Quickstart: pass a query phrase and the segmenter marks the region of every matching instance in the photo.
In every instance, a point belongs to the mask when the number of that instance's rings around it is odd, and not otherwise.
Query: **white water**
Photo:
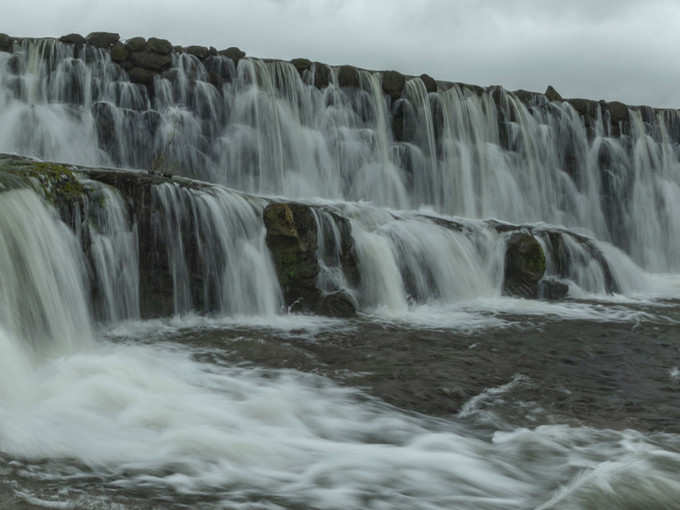
[[[578,113],[567,103],[526,105],[502,89],[477,93],[459,86],[427,95],[420,79],[409,80],[404,96],[393,104],[382,95],[379,75],[361,71],[359,89],[340,89],[335,81],[323,91],[310,85],[311,73],[302,78],[291,64],[243,59],[237,69],[227,57],[213,57],[203,62],[188,54],[175,56],[174,69],[155,81],[153,99],[144,88],[131,84],[106,53],[87,47],[76,55],[72,46],[48,40],[25,42],[15,47],[16,63],[5,53],[0,54],[0,151],[21,153],[54,160],[162,169],[201,178],[249,191],[280,194],[290,197],[319,197],[360,200],[402,209],[427,205],[440,212],[475,218],[493,217],[513,222],[545,222],[590,230],[596,237],[619,246],[647,271],[679,271],[680,251],[680,169],[676,112],[653,115],[630,111],[630,136],[608,137],[613,128],[607,118],[594,118],[591,139]],[[403,121],[403,139],[397,142],[393,126],[398,111]],[[209,81],[209,71],[225,80],[219,91]]]
[[[466,422],[408,414],[316,376],[201,361],[202,350],[166,343],[181,328],[229,327],[278,330],[283,338],[342,328],[352,335],[352,323],[297,316],[276,316],[282,300],[264,242],[261,206],[223,189],[196,190],[164,185],[154,189],[151,206],[160,212],[155,234],[171,248],[160,255],[173,273],[173,312],[185,314],[199,307],[229,318],[185,316],[163,321],[119,323],[120,319],[138,317],[137,230],[118,195],[104,186],[91,246],[101,301],[100,317],[114,322],[113,341],[94,337],[79,241],[32,191],[3,191],[0,200],[0,453],[12,459],[2,474],[20,487],[15,493],[30,502],[85,508],[99,497],[43,494],[35,481],[57,480],[68,486],[100,482],[127,491],[154,487],[173,496],[207,497],[228,507],[279,508],[284,505],[330,509],[674,508],[680,498],[678,436],[555,425],[523,430],[496,420],[474,422],[475,406],[514,389],[513,384],[484,392],[464,406]],[[289,64],[246,61],[236,70],[223,59],[216,59],[234,78],[219,97],[207,82],[204,66],[188,54],[179,58],[176,82],[157,81],[154,102],[124,79],[104,54],[88,48],[88,63],[73,58],[70,48],[49,42],[19,47],[21,76],[8,73],[9,56],[0,52],[0,149],[77,162],[151,166],[147,147],[156,147],[156,164],[247,189],[304,196],[362,199],[402,208],[428,204],[440,212],[519,221],[546,221],[589,228],[601,239],[615,241],[629,253],[595,240],[625,297],[620,306],[586,303],[544,303],[500,297],[505,237],[477,223],[460,233],[412,213],[350,203],[336,206],[351,219],[363,284],[353,291],[370,319],[404,324],[416,328],[469,329],[510,324],[502,314],[632,322],[651,318],[625,306],[625,300],[677,296],[678,276],[648,274],[642,269],[678,271],[677,210],[677,162],[670,136],[660,126],[661,141],[650,138],[639,118],[629,142],[600,137],[590,143],[574,111],[565,104],[530,111],[506,94],[502,105],[517,118],[508,128],[512,150],[502,149],[491,95],[473,96],[459,88],[426,96],[419,81],[409,82],[406,95],[418,120],[417,139],[395,144],[377,76],[361,73],[361,91],[317,90],[304,84]],[[607,290],[604,269],[575,241],[566,240],[566,250],[573,259],[572,294],[591,297]],[[630,210],[617,212],[623,233],[614,233],[599,200],[600,144],[609,147],[616,201],[630,196]],[[317,216],[321,232],[333,234],[324,248],[320,285],[329,289],[349,285],[336,271],[338,236],[330,216]],[[110,114],[115,137],[104,144],[96,137],[95,116]],[[563,171],[566,143],[579,146],[574,182]],[[160,341],[147,346],[125,343],[134,336]],[[149,129],[152,105],[159,116],[155,133]],[[200,79],[197,87],[187,87],[190,74]]]

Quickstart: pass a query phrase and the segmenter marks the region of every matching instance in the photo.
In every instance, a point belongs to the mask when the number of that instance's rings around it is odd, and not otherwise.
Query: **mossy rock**
[[[12,50],[12,40],[7,34],[1,33],[0,34],[0,51],[3,51],[8,52]]]
[[[120,40],[120,36],[118,33],[102,32],[91,32],[86,38],[87,43],[93,46],[100,48],[110,48]]]
[[[537,298],[539,294],[538,284],[546,271],[546,261],[545,254],[541,245],[533,235],[523,232],[519,232],[511,235],[507,243],[505,259],[505,275],[503,289],[505,294],[510,295],[529,298]]]
[[[424,84],[428,93],[437,91],[437,83],[434,78],[433,78],[427,74],[421,74],[420,77]]]
[[[385,94],[389,95],[393,101],[401,97],[406,81],[404,75],[396,71],[386,71],[382,73],[382,88]]]
[[[60,37],[58,41],[68,44],[76,44],[81,45],[86,43],[86,38],[81,35],[76,33],[72,33]]]
[[[148,51],[159,54],[164,55],[168,55],[172,52],[173,46],[171,42],[165,39],[150,37],[146,43],[145,48]]]
[[[359,74],[356,68],[348,65],[344,65],[339,68],[338,73],[338,85],[341,87],[360,88],[360,81]]]
[[[111,59],[115,62],[122,62],[128,59],[129,53],[128,49],[123,43],[117,42],[111,49]]]
[[[131,52],[136,52],[143,51],[146,46],[146,38],[137,36],[139,37],[134,37],[127,40],[125,44]]]

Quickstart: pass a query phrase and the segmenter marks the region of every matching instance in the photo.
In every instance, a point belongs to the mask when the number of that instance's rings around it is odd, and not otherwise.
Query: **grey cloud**
[[[46,5],[40,0],[26,0],[4,9],[2,31],[19,35],[58,35],[72,31],[113,30],[126,37],[140,35],[165,37],[178,44],[206,44],[221,47],[239,45],[251,55],[280,58],[306,57],[334,64],[350,63],[373,69],[393,68],[412,74],[426,72],[440,79],[482,84],[501,84],[510,89],[543,90],[550,82],[564,95],[622,100],[628,102],[680,107],[680,93],[675,90],[680,74],[671,57],[680,43],[680,4],[671,0],[597,0],[409,0],[246,0],[188,2],[168,1],[124,1],[93,4],[79,0],[56,0]]]

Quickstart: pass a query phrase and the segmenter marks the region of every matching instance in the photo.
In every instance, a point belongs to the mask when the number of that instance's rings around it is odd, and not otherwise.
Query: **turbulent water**
[[[680,286],[680,170],[676,113],[630,112],[630,132],[615,138],[610,120],[599,116],[589,128],[568,102],[527,104],[501,89],[478,92],[460,86],[429,94],[420,78],[408,80],[403,97],[395,102],[383,95],[379,75],[360,71],[360,89],[339,88],[336,74],[324,90],[313,87],[313,69],[301,76],[291,64],[213,57],[203,62],[188,54],[174,55],[173,69],[156,78],[152,92],[132,84],[105,51],[47,40],[16,43],[13,54],[0,52],[0,151],[74,163],[140,168],[179,173],[259,195],[247,197],[222,186],[155,185],[148,205],[153,212],[154,263],[170,268],[173,318],[140,321],[141,266],[139,229],[118,190],[87,179],[89,238],[70,230],[36,192],[17,189],[0,191],[0,504],[8,508],[371,508],[375,509],[680,508],[680,431],[678,427]],[[345,289],[362,311],[357,319],[341,320],[287,313],[266,242],[262,211],[272,194],[314,203],[321,264],[318,285],[322,290]],[[547,254],[547,274],[569,284],[570,299],[556,303],[501,296],[507,235],[486,219],[528,223]],[[350,220],[361,283],[348,282],[340,269],[340,231],[334,213]],[[567,228],[559,255],[549,242],[553,225]],[[572,262],[566,275],[556,267],[564,253]],[[210,74],[223,78],[218,93]]]

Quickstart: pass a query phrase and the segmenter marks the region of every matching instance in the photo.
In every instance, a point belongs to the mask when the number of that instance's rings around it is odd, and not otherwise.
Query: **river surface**
[[[98,329],[96,341],[86,350],[49,360],[30,373],[14,374],[12,395],[3,395],[1,437],[3,474],[0,504],[6,508],[273,508],[426,508],[600,508],[633,509],[680,508],[680,407],[680,301],[568,301],[557,304],[517,299],[498,298],[447,308],[419,307],[398,318],[377,312],[350,321],[303,316],[222,319],[193,316],[155,321],[126,322]]]

